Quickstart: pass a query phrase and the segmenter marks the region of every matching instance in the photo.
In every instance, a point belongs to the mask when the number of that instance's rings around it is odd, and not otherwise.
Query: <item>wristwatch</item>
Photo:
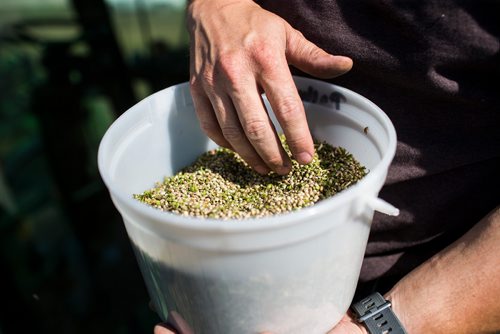
[[[357,322],[364,324],[370,334],[407,334],[404,328],[391,308],[391,303],[383,298],[382,294],[375,292],[352,305],[351,308],[356,317]]]

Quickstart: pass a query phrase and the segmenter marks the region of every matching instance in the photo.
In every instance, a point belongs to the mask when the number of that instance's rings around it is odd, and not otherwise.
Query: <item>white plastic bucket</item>
[[[148,97],[127,111],[111,125],[100,144],[98,160],[100,173],[110,192],[113,201],[122,216],[150,295],[160,316],[165,320],[171,310],[182,315],[195,333],[228,334],[258,333],[264,331],[276,333],[325,333],[337,323],[349,307],[356,287],[374,210],[396,215],[399,210],[377,198],[396,150],[396,133],[390,120],[378,107],[365,98],[347,89],[316,80],[296,77],[296,83],[303,99],[309,124],[314,137],[345,148],[370,170],[368,175],[346,190],[311,207],[294,212],[270,217],[237,221],[191,218],[156,210],[133,199],[132,194],[144,191],[166,176],[175,174],[179,169],[191,163],[198,155],[217,146],[199,129],[187,83],[173,86]]]

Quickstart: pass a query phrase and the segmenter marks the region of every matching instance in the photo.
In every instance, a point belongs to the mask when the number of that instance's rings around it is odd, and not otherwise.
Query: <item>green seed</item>
[[[328,143],[315,140],[315,152],[312,163],[302,166],[292,159],[292,169],[289,174],[282,176],[272,172],[267,175],[261,175],[253,171],[236,153],[224,148],[219,148],[203,154],[192,164],[171,177],[165,177],[163,182],[158,182],[155,187],[132,196],[138,200],[159,209],[184,215],[222,219],[243,219],[253,217],[262,217],[297,210],[311,205],[323,199],[330,197],[354,184],[366,175],[367,171],[351,154],[341,147],[333,147]],[[286,151],[290,156],[290,151],[282,134],[280,138]]]

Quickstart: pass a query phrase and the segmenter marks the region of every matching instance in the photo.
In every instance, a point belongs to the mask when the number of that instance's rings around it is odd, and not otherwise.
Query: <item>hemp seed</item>
[[[260,175],[251,169],[237,153],[225,148],[220,148],[204,153],[192,164],[173,176],[164,178],[163,182],[157,182],[153,188],[145,191],[141,194],[133,194],[134,198],[158,209],[188,216],[205,217],[219,219],[243,219],[253,217],[263,217],[296,210],[312,205],[317,202],[334,195],[354,184],[367,174],[367,170],[351,154],[341,147],[334,147],[327,143],[316,140],[314,142],[315,152],[311,163],[304,166],[292,159],[292,171],[286,175],[279,175],[273,172],[266,175]],[[286,151],[290,156],[290,151],[283,134],[280,138]]]

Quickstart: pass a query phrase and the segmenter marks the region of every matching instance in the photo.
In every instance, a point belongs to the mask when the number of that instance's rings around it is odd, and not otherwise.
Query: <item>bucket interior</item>
[[[152,187],[154,183],[174,174],[180,169],[190,164],[202,153],[217,146],[200,130],[187,84],[181,84],[161,91],[140,102],[129,110],[116,121],[108,131],[100,146],[99,159],[100,169],[108,186],[119,192],[130,195],[141,192]],[[325,95],[327,100],[310,98],[304,93],[311,89],[311,82],[300,79],[296,82],[303,99],[309,125],[314,138],[326,141],[335,146],[342,146],[355,156],[357,160],[371,171],[375,169],[389,149],[391,131],[390,122],[373,110],[378,109],[373,103],[356,94],[339,87],[332,93],[332,85],[323,83],[315,88],[319,96]],[[278,131],[281,129],[264,97],[266,105]],[[329,89],[330,92],[322,93],[320,89]]]

